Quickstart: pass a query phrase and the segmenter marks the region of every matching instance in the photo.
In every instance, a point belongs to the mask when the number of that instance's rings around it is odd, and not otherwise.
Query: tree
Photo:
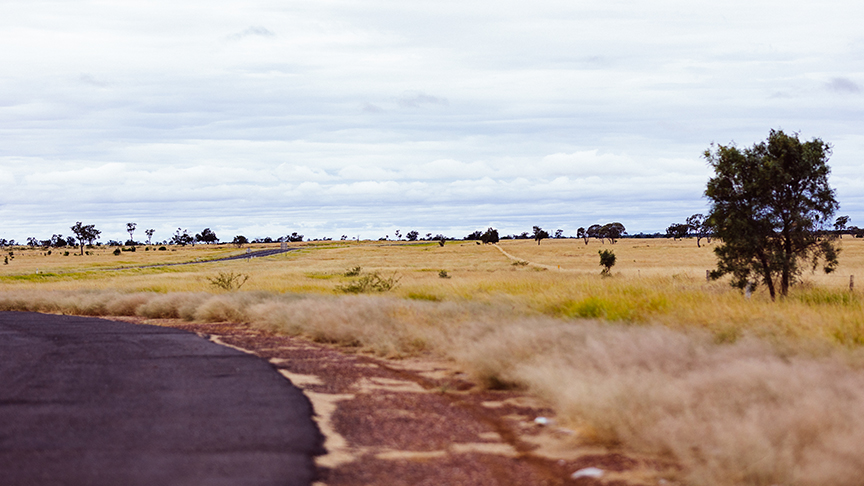
[[[187,230],[178,228],[169,243],[178,245],[182,246],[186,246],[188,244],[194,244],[194,240],[192,236],[189,235]]]
[[[589,226],[589,227],[586,231],[588,238],[594,238],[601,239],[601,234],[600,229],[601,231],[602,226],[598,224],[596,224]]]
[[[134,246],[134,242],[133,235],[137,226],[137,224],[133,222],[134,223],[127,223],[126,226],[126,230],[129,234],[130,236],[129,241],[131,242],[127,243],[131,246]]]
[[[829,169],[827,161],[831,154],[830,146],[818,138],[802,143],[796,134],[788,135],[782,131],[771,130],[767,141],[742,150],[733,145],[713,147],[705,151],[704,156],[716,174],[708,181],[705,193],[711,204],[708,220],[714,234],[723,243],[714,250],[718,258],[718,268],[710,274],[714,279],[726,274],[732,274],[732,285],[741,289],[761,282],[767,286],[772,300],[776,299],[777,285],[781,296],[785,297],[801,271],[801,260],[809,261],[814,271],[820,260],[824,260],[823,270],[828,274],[836,268],[838,251],[832,239],[820,238],[826,225],[838,207],[833,191],[828,182]]]
[[[151,244],[153,233],[154,235],[155,231],[154,229],[149,229],[145,230],[145,234],[146,234],[148,238],[147,243],[149,245]]]
[[[195,241],[204,243],[209,244],[213,243],[217,243],[219,240],[216,234],[209,228],[205,228],[200,234],[195,234]]]
[[[85,225],[80,221],[71,227],[71,229],[77,237],[80,247],[81,255],[84,255],[84,244],[92,245],[93,241],[99,238],[101,231],[96,229],[94,225]]]
[[[563,229],[557,229],[554,234],[554,238],[559,239],[563,238]]]
[[[63,247],[67,245],[67,241],[63,236],[62,234],[54,234],[51,239],[50,242],[50,246],[60,248],[58,247]]]
[[[415,241],[419,238],[419,233],[415,230],[411,230],[413,231],[410,231],[405,235],[407,240],[410,241]]]
[[[838,237],[842,238],[842,233],[847,230],[847,225],[850,220],[850,216],[841,216],[837,217],[833,226],[836,234]]]
[[[705,237],[710,244],[711,238],[711,229],[707,222],[706,218],[700,212],[687,218],[686,223],[689,227],[690,231],[697,237],[697,247],[701,247],[701,239]]]
[[[610,240],[611,244],[615,244],[617,239],[626,234],[626,230],[623,224],[616,222],[612,222],[604,225],[600,228],[599,233],[601,239],[605,238]]]
[[[495,244],[499,242],[499,235],[497,229],[490,227],[478,238],[485,244]]]
[[[585,245],[588,245],[589,239],[590,238],[588,234],[588,233],[584,227],[580,227],[577,231],[577,238],[582,238],[584,241]]]
[[[666,236],[674,239],[675,240],[685,238],[689,233],[691,228],[688,224],[672,223],[666,230]]]
[[[244,244],[248,244],[248,240],[245,236],[241,235],[238,235],[233,238],[232,243],[233,244],[239,248],[243,246]]]
[[[479,240],[481,239],[483,232],[479,230],[478,230],[471,233],[465,237],[465,241]]]
[[[538,246],[539,245],[541,240],[549,237],[549,236],[548,232],[547,232],[538,226],[533,226],[533,232],[532,236],[535,241],[537,241]]]

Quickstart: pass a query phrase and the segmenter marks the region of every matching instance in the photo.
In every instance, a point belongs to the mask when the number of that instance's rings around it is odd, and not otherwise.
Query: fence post
[[[850,291],[854,291],[854,275],[850,275],[849,285],[849,289]]]
[[[706,282],[710,282],[710,270],[706,270]]]

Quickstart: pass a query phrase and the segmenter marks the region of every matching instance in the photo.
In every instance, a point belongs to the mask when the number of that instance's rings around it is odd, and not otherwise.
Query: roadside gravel
[[[175,327],[205,335],[215,342],[241,349],[270,361],[280,372],[307,395],[315,408],[318,425],[326,437],[327,454],[316,459],[321,486],[394,485],[608,485],[613,486],[671,484],[677,467],[665,461],[580,443],[578,432],[557,427],[551,410],[538,400],[517,391],[481,390],[450,363],[429,358],[394,360],[379,359],[299,338],[272,335],[237,324],[190,323],[178,320],[119,317],[110,319]],[[571,477],[578,471],[595,471],[586,468],[601,469],[602,477]]]

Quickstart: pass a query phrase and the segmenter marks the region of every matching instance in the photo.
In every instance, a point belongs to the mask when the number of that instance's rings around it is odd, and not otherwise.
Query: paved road
[[[174,329],[115,322],[100,319],[0,311],[0,485],[283,485],[308,485],[314,478],[314,455],[322,453],[323,438],[311,419],[312,409],[306,397],[263,360],[208,341],[192,333]]]

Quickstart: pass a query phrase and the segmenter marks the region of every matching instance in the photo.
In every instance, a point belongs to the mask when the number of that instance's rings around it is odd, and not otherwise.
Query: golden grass
[[[864,474],[864,420],[860,417],[864,406],[864,302],[859,291],[848,291],[849,275],[864,275],[864,240],[845,239],[837,276],[806,275],[787,300],[773,303],[760,291],[749,299],[722,282],[706,282],[705,273],[715,262],[710,248],[696,248],[694,240],[621,240],[616,245],[584,244],[580,240],[506,241],[498,248],[454,241],[445,246],[366,243],[302,244],[302,250],[259,260],[134,269],[112,270],[119,258],[107,252],[77,258],[22,252],[0,274],[0,309],[103,315],[133,315],[247,323],[274,332],[305,336],[393,357],[429,352],[448,357],[487,386],[520,386],[552,402],[563,422],[606,444],[624,443],[643,451],[670,456],[686,466],[681,479],[693,484],[859,484]],[[358,265],[366,272],[401,275],[399,288],[386,294],[346,296],[334,290],[355,278],[343,274]],[[229,247],[197,248],[166,252],[138,252],[128,259],[137,265],[194,260],[238,251]],[[207,280],[222,271],[250,275],[242,292],[219,292]],[[601,278],[597,249],[611,247],[619,258],[611,278]]]

